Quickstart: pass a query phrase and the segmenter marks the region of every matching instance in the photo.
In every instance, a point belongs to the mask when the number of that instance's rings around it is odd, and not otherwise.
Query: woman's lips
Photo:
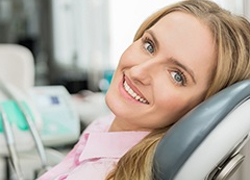
[[[148,100],[144,97],[140,91],[134,86],[128,78],[124,75],[123,86],[126,92],[134,99],[140,102],[145,104],[149,104]]]

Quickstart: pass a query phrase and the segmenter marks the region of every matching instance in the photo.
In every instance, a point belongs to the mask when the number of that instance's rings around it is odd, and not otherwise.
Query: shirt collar
[[[149,132],[140,131],[140,132],[131,131],[127,131],[123,132],[107,132],[97,133],[99,132],[92,133],[88,133],[86,145],[81,154],[79,158],[80,162],[88,159],[103,158],[118,158],[118,159],[122,156],[131,148],[135,145],[146,136]]]

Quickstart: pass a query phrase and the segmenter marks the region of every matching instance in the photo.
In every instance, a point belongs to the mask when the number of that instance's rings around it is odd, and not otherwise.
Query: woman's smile
[[[139,102],[143,103],[144,104],[149,104],[149,103],[138,89],[130,83],[129,79],[125,76],[124,75],[124,79],[123,86],[125,90],[131,97]]]
[[[149,104],[149,102],[144,96],[140,90],[134,85],[133,85],[129,79],[129,78],[124,75],[123,74],[122,85],[122,93],[123,95],[125,91],[126,92],[125,96],[128,97],[129,95],[129,99],[134,101],[135,102],[145,104]]]

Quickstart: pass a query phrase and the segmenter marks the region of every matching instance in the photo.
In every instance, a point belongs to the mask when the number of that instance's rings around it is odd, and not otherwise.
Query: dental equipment
[[[39,117],[37,113],[33,113],[32,116],[30,115],[32,109],[28,109],[28,107],[23,101],[22,103],[22,98],[19,92],[15,91],[15,90],[12,86],[12,85],[7,83],[2,80],[0,80],[0,88],[9,99],[14,100],[20,109],[22,111],[33,138],[40,158],[42,165],[41,169],[37,172],[38,175],[46,171],[51,168],[49,167],[44,147],[41,139],[37,129],[32,119],[40,118]],[[18,168],[17,155],[12,142],[13,142],[13,135],[11,138],[9,131],[11,127],[7,125],[9,123],[4,123],[8,133],[8,136],[6,133],[6,137],[9,136],[8,139],[8,147],[11,149],[10,154],[12,160],[13,158],[13,160],[17,174],[21,177],[20,168]],[[35,111],[33,109],[32,112],[34,112]],[[5,117],[5,122],[6,122],[6,118]],[[3,112],[2,117],[4,114]],[[27,100],[26,103],[28,103]]]
[[[17,152],[15,145],[15,142],[11,126],[9,120],[8,121],[7,116],[3,110],[1,106],[0,108],[0,111],[2,119],[3,124],[3,128],[5,135],[6,142],[8,149],[8,151],[10,155],[10,161],[13,168],[16,173],[18,180],[22,180],[24,179],[23,176],[20,166],[19,160]]]

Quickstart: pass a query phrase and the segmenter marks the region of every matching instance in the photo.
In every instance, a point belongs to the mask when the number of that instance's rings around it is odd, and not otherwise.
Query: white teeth
[[[124,85],[123,83],[125,89],[128,93],[129,94],[135,99],[143,103],[148,104],[148,101],[145,99],[136,94],[128,85],[126,82],[127,81],[124,81]]]

